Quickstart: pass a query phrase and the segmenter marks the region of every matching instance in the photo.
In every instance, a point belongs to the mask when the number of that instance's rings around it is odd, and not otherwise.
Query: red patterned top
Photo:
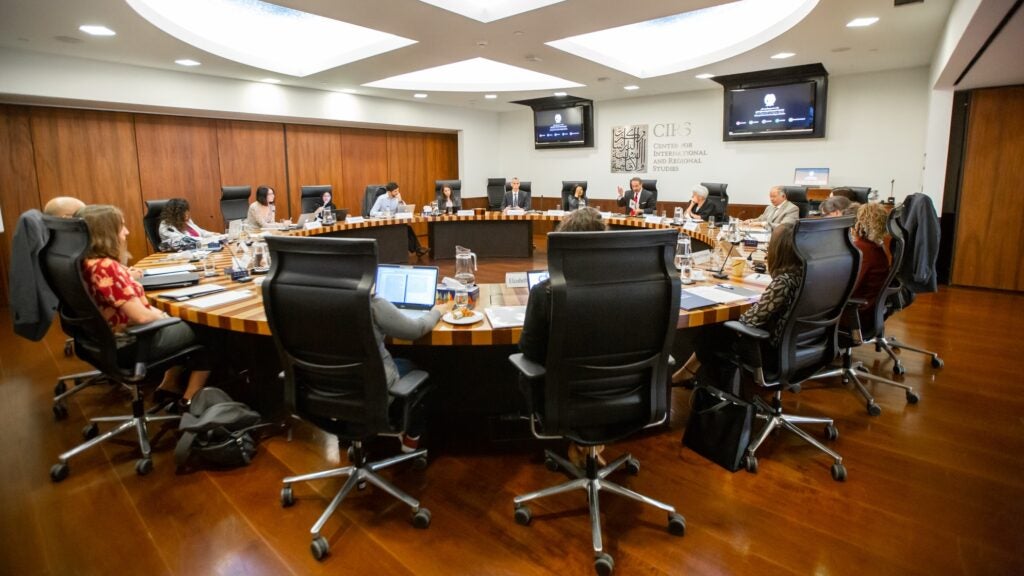
[[[143,288],[139,283],[132,279],[127,269],[117,261],[109,258],[86,259],[83,264],[85,278],[89,288],[90,295],[115,333],[122,332],[130,323],[128,316],[121,310],[122,306],[134,297],[138,298],[146,308],[150,308]]]

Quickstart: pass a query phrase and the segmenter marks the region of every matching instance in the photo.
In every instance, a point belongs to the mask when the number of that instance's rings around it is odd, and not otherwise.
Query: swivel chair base
[[[142,392],[138,385],[133,385],[132,390],[132,408],[133,412],[131,416],[108,416],[91,418],[90,423],[81,431],[87,441],[59,455],[57,464],[53,465],[49,471],[52,482],[60,482],[68,476],[70,470],[67,460],[91,448],[133,429],[136,431],[141,457],[136,463],[136,474],[146,476],[152,469],[151,448],[147,425],[151,422],[166,422],[180,420],[180,415],[155,415],[162,406],[156,406],[148,412],[145,410]],[[98,423],[109,423],[120,423],[113,429],[98,435]]]
[[[894,374],[901,375],[905,373],[905,368],[900,359],[896,356],[895,351],[904,349],[931,356],[931,366],[936,369],[940,369],[944,366],[944,362],[937,353],[898,342],[894,337],[878,337],[866,342],[875,344],[876,351],[885,351],[894,363],[892,370]]]
[[[781,391],[775,391],[771,407],[760,398],[755,397],[754,402],[758,410],[755,415],[758,419],[766,421],[764,426],[757,435],[748,445],[744,459],[744,464],[747,471],[753,473],[758,472],[758,462],[755,453],[770,433],[778,428],[788,430],[816,448],[832,457],[834,461],[830,471],[834,480],[842,482],[847,478],[847,472],[840,455],[824,445],[798,426],[798,424],[825,424],[825,432],[827,440],[834,440],[838,438],[838,431],[834,424],[833,419],[822,417],[811,417],[783,414],[781,407]]]
[[[52,410],[55,420],[64,420],[68,415],[66,399],[89,387],[97,384],[114,383],[99,371],[94,370],[61,376],[57,379],[57,383],[54,387],[54,393]],[[69,389],[68,383],[72,384]]]
[[[410,507],[413,514],[411,521],[416,528],[425,529],[430,526],[431,516],[429,509],[420,506],[419,502],[380,476],[375,472],[406,461],[413,460],[419,468],[425,467],[427,462],[427,450],[423,449],[399,455],[383,460],[370,463],[366,462],[366,455],[360,441],[354,441],[348,452],[349,460],[355,464],[328,470],[284,478],[280,496],[282,507],[290,507],[295,503],[291,483],[338,477],[347,477],[346,481],[310,530],[312,538],[311,551],[316,560],[322,560],[329,554],[329,543],[320,533],[326,522],[353,488],[363,489],[368,481]]]
[[[881,409],[872,396],[861,381],[862,379],[904,389],[907,403],[912,404],[918,404],[919,397],[909,385],[884,378],[874,375],[864,367],[861,361],[853,361],[849,350],[845,350],[843,354],[843,366],[816,374],[811,378],[820,379],[841,376],[844,384],[852,383],[856,389],[865,399],[867,412],[872,416],[877,416],[881,414]]]
[[[612,572],[614,565],[612,557],[603,551],[603,547],[600,523],[599,492],[605,490],[640,502],[668,512],[668,530],[672,535],[681,536],[685,535],[685,519],[671,506],[606,480],[607,476],[624,465],[628,472],[635,475],[639,472],[639,462],[629,454],[621,456],[604,467],[598,470],[596,445],[587,448],[586,469],[582,470],[564,458],[550,451],[545,450],[545,463],[549,470],[555,471],[559,469],[564,470],[576,478],[562,484],[519,496],[514,497],[515,515],[516,522],[524,526],[529,525],[532,519],[532,513],[526,503],[530,501],[577,489],[583,490],[587,493],[591,523],[596,572],[602,576],[606,576]]]

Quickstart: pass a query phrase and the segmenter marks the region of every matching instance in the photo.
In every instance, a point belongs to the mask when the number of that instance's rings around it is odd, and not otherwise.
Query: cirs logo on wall
[[[767,93],[764,98],[764,102],[767,107],[773,107],[776,101],[776,96],[772,93]]]

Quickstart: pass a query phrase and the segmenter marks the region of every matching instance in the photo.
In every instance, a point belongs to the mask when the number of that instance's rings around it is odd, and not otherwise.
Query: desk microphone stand
[[[730,257],[738,243],[739,242],[730,242],[730,248],[728,252],[724,258],[722,265],[718,271],[712,274],[714,278],[719,279],[726,279],[730,276],[723,271],[728,263]]]

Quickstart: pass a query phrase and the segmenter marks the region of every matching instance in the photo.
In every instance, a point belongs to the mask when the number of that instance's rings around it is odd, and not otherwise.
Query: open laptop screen
[[[434,306],[438,272],[438,267],[420,266],[411,266],[380,264],[377,269],[376,282],[376,294],[381,297],[393,303],[396,307],[412,309],[429,309]]]
[[[532,271],[527,271],[527,279],[528,289],[532,290],[535,285],[541,282],[549,277],[549,273],[548,270],[536,270]]]
[[[794,185],[799,185],[817,187],[823,187],[828,185],[829,177],[829,168],[796,168],[794,176]]]

